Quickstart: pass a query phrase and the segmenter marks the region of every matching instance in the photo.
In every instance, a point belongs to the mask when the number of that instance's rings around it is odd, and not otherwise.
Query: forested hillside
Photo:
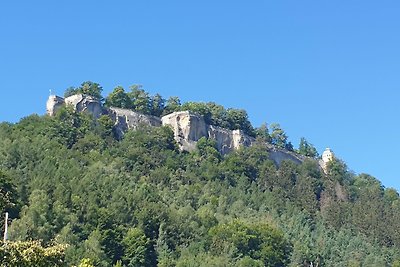
[[[9,211],[11,224],[9,238],[11,244],[17,241],[40,240],[43,246],[63,245],[65,249],[57,266],[89,265],[100,266],[328,266],[400,266],[400,199],[397,190],[384,187],[377,179],[366,174],[354,175],[341,160],[335,159],[328,164],[326,174],[318,165],[316,149],[303,138],[298,149],[294,149],[283,130],[276,124],[254,128],[249,122],[245,111],[225,108],[214,103],[180,103],[178,98],[163,99],[160,95],[152,96],[135,85],[129,93],[118,87],[105,100],[106,105],[129,108],[149,114],[161,114],[184,109],[195,110],[211,123],[234,129],[240,128],[258,138],[254,145],[222,156],[215,147],[213,140],[200,139],[194,152],[180,152],[169,127],[146,127],[127,132],[121,141],[115,138],[112,121],[106,115],[95,121],[89,114],[75,112],[67,107],[61,108],[54,117],[31,115],[14,124],[3,122],[0,127],[0,206],[2,214]],[[270,160],[266,151],[266,143],[293,150],[308,157],[301,165],[286,160],[278,167]],[[101,87],[94,83],[84,83],[81,87],[68,89],[67,94],[83,93],[101,97]],[[6,267],[8,260],[1,256]],[[6,255],[2,248],[0,256]]]

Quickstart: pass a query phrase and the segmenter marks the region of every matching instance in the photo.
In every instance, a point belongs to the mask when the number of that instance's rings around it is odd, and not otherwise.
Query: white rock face
[[[69,105],[73,107],[75,111],[80,112],[88,112],[90,113],[96,118],[100,117],[103,113],[103,108],[101,102],[97,99],[91,96],[90,96],[79,94],[75,95],[73,95],[69,97],[65,98],[65,101],[66,105]]]
[[[241,130],[231,130],[211,125],[208,125],[208,134],[207,138],[210,138],[215,140],[217,144],[217,149],[223,154],[228,154],[234,150],[238,149],[242,146],[246,147],[250,146],[254,143],[255,139],[247,135]]]
[[[242,146],[247,147],[251,146],[254,142],[255,140],[254,138],[247,135],[241,130],[234,130],[232,131],[233,143],[233,148],[236,149],[237,149]]]
[[[46,106],[46,111],[48,115],[53,116],[54,116],[55,112],[64,104],[64,98],[54,95],[50,95],[47,101]]]
[[[181,150],[190,151],[194,150],[196,146],[197,141],[202,137],[208,137],[207,125],[206,124],[203,117],[192,114],[187,111],[182,111],[178,112],[175,112],[171,114],[161,117],[163,127],[164,126],[169,126],[173,129],[175,139],[180,146]]]
[[[232,132],[231,130],[211,125],[209,125],[208,128],[208,135],[207,137],[215,140],[216,141],[218,152],[219,150],[221,154],[226,154],[230,152],[234,149],[233,137]]]
[[[136,129],[143,125],[147,126],[160,127],[161,125],[161,119],[155,116],[145,115],[131,110],[112,107],[108,109],[108,113],[111,118],[115,123],[115,127],[116,131],[118,137],[121,138],[125,132],[129,129]]]
[[[226,154],[235,149],[237,149],[241,146],[250,146],[254,141],[254,139],[248,136],[239,130],[231,130],[211,125],[206,124],[203,117],[193,114],[188,111],[183,111],[177,112],[162,117],[162,125],[167,125],[171,127],[174,132],[175,139],[180,146],[181,150],[189,151],[193,151],[195,148],[198,140],[203,137],[214,139],[217,144],[217,148],[222,154]]]

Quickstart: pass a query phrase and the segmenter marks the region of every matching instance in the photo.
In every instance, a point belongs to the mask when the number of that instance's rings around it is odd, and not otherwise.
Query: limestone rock
[[[217,147],[218,151],[222,154],[226,154],[231,152],[234,148],[234,146],[232,136],[232,131],[228,129],[223,128],[211,125],[209,125],[208,128],[208,138],[214,139],[216,142]]]
[[[271,145],[268,145],[267,148],[267,152],[268,150],[270,160],[271,160],[278,166],[280,166],[283,160],[290,160],[297,164],[299,164],[304,161],[304,158],[300,157],[300,156],[283,149],[280,149]]]
[[[247,147],[251,146],[254,142],[255,140],[254,138],[247,135],[241,130],[233,130],[232,132],[233,148],[236,149],[240,148],[242,146]]]
[[[91,96],[81,94],[78,94],[65,98],[65,103],[73,107],[75,111],[80,112],[88,112],[93,115],[94,118],[99,118],[103,113],[103,108],[101,103],[98,99]]]
[[[147,126],[160,127],[161,125],[161,119],[157,117],[149,115],[145,115],[131,110],[112,107],[108,109],[108,114],[115,123],[115,127],[116,133],[119,138],[122,138],[123,134],[129,129],[136,129],[143,125]]]
[[[162,117],[162,124],[170,126],[174,132],[175,139],[180,146],[181,150],[189,151],[193,151],[195,148],[198,140],[203,137],[214,139],[217,145],[217,149],[223,154],[227,154],[233,150],[237,149],[241,146],[250,146],[254,141],[254,139],[248,136],[239,130],[231,130],[211,125],[206,124],[203,117],[193,114],[188,111],[180,111]]]
[[[162,125],[166,126],[167,125],[171,127],[174,133],[174,136],[181,149],[187,151],[191,151],[195,149],[197,141],[202,137],[208,137],[207,125],[204,120],[202,116],[195,115],[187,111],[182,111],[176,112],[162,117]]]
[[[55,112],[64,104],[64,98],[54,95],[50,95],[47,101],[46,106],[46,111],[48,115],[53,116],[54,116]]]
[[[181,150],[188,151],[193,151],[196,147],[197,142],[201,137],[215,139],[217,148],[222,155],[227,154],[243,146],[248,147],[254,143],[255,139],[247,135],[242,130],[231,130],[212,125],[207,125],[203,117],[192,113],[188,111],[175,112],[160,118],[154,116],[142,114],[131,110],[113,107],[109,108],[104,108],[99,100],[88,95],[76,94],[65,99],[57,96],[50,96],[47,102],[46,108],[49,115],[53,115],[64,103],[71,106],[78,112],[90,112],[96,119],[103,114],[108,114],[114,122],[115,130],[118,138],[122,138],[125,132],[131,129],[136,129],[142,125],[155,127],[166,126],[171,127],[174,133],[174,138],[179,145]],[[271,159],[279,166],[283,160],[291,160],[296,163],[300,163],[304,160],[298,155],[268,144],[266,148],[269,153]]]
[[[234,150],[238,149],[242,146],[246,147],[251,146],[255,139],[247,135],[241,130],[231,130],[211,125],[208,125],[208,135],[207,137],[215,140],[217,144],[217,148],[221,154],[228,154]]]

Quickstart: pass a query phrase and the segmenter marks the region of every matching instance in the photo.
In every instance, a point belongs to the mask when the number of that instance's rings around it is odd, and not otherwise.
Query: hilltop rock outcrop
[[[105,108],[99,100],[93,97],[79,94],[64,98],[56,96],[50,96],[47,102],[47,112],[51,117],[64,104],[72,106],[78,112],[90,112],[96,119],[106,113],[114,122],[114,128],[118,138],[122,138],[125,132],[131,129],[136,129],[142,125],[154,127],[166,126],[171,127],[174,133],[174,137],[181,150],[188,151],[193,151],[196,147],[198,140],[203,137],[215,139],[217,148],[221,154],[227,154],[243,146],[248,147],[252,145],[255,141],[253,137],[246,135],[242,130],[232,130],[212,125],[208,125],[205,121],[203,117],[192,113],[188,111],[180,111],[169,114],[161,118],[149,115],[142,114],[131,110],[113,107],[109,108]],[[296,163],[301,163],[304,159],[295,154],[285,150],[277,148],[271,145],[267,145],[266,148],[269,153],[271,159],[276,165],[280,165],[283,160],[290,160]]]
[[[98,99],[91,96],[89,96],[81,94],[76,94],[78,95],[73,95],[64,99],[66,104],[71,106],[78,112],[88,112],[92,114],[94,118],[98,118],[105,112],[101,103]]]
[[[64,98],[54,95],[49,96],[46,106],[47,114],[53,116],[59,108],[65,104],[73,107],[75,111],[80,112],[88,112],[92,114],[96,118],[100,117],[104,112],[103,106],[99,100],[93,97],[81,94],[76,94],[78,95],[73,95],[64,99]]]

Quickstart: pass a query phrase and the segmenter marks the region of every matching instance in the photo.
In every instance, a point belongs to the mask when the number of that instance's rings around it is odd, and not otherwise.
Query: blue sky
[[[368,173],[378,178],[385,186],[400,189],[400,176],[398,168],[400,148],[398,140],[400,133],[399,113],[400,87],[400,1],[256,1],[38,1],[1,1],[0,6],[0,121],[16,122],[21,118],[33,113],[44,114],[46,101],[50,89],[61,95],[68,86],[78,86],[82,81],[90,80],[102,84],[105,96],[117,85],[141,84],[151,93],[158,92],[165,97],[178,95],[184,101],[212,101],[231,107],[246,109],[254,126],[258,126],[263,122],[279,122],[296,148],[303,135],[321,151],[328,146],[357,173]]]

